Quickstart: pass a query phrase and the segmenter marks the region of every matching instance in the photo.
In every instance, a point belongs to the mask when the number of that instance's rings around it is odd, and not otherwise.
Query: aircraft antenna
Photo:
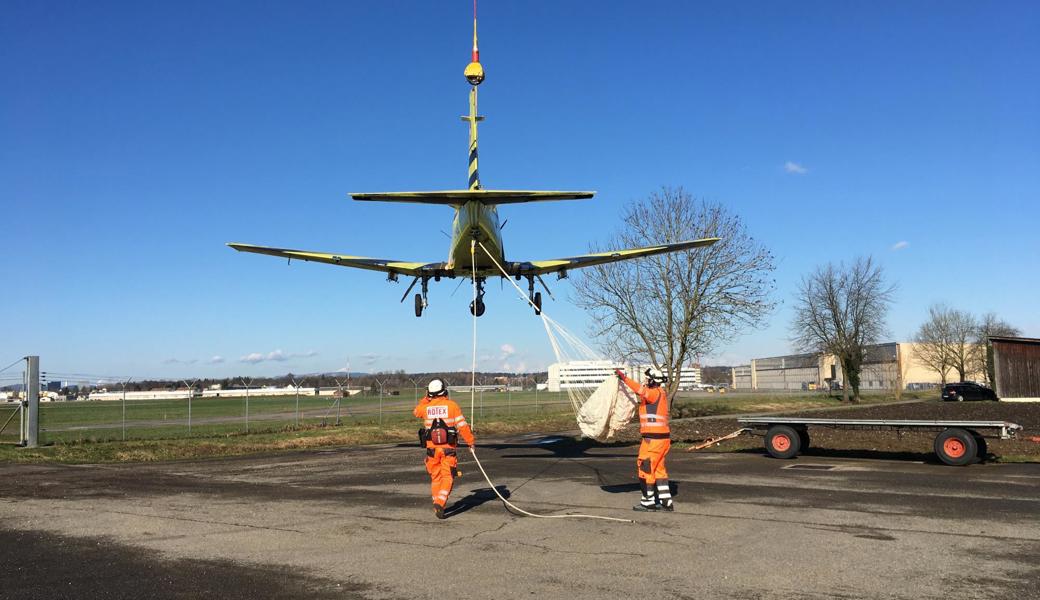
[[[479,54],[477,34],[477,2],[474,0],[473,13],[473,42],[471,60],[463,73],[471,86],[469,97],[469,114],[461,118],[469,123],[468,174],[468,189],[473,190],[481,190],[478,167],[477,123],[484,118],[477,114],[477,88],[484,79],[484,71],[479,59]]]

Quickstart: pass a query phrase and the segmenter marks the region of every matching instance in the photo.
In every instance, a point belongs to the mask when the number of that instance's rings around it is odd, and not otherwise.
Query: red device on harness
[[[448,427],[442,419],[435,419],[428,430],[426,438],[432,443],[437,446],[446,445],[457,445],[457,430],[452,427]]]

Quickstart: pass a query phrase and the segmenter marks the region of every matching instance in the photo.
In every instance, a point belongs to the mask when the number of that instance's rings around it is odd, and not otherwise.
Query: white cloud
[[[905,241],[900,241],[892,245],[891,248],[892,251],[898,251],[906,248],[910,245],[909,242],[904,240]]]
[[[504,359],[509,357],[516,353],[515,347],[510,344],[506,343],[501,345],[500,349],[502,353],[502,358]]]
[[[194,364],[199,361],[196,359],[184,359],[184,360],[176,358],[169,358],[165,360],[164,359],[163,364],[182,364],[189,365]]]
[[[241,362],[254,364],[266,361],[283,362],[293,358],[307,358],[317,356],[318,352],[311,350],[304,353],[285,353],[280,348],[265,354],[256,352],[240,357],[239,361]],[[211,362],[223,362],[223,357],[215,357]]]
[[[224,357],[217,355],[216,355],[212,357],[208,360],[209,365],[210,364],[221,364],[225,362],[225,361]]]
[[[797,163],[791,161],[787,161],[784,165],[784,170],[788,173],[802,175],[808,172],[807,168]]]

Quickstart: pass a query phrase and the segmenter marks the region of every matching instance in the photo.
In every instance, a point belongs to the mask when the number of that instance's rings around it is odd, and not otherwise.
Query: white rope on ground
[[[533,303],[511,279],[498,262],[482,243],[471,240],[471,259],[473,291],[473,332],[471,380],[475,386],[475,380],[477,348],[477,273],[475,259],[475,251],[477,244],[500,270],[505,278],[518,290],[523,298],[534,308]],[[524,515],[536,518],[577,518],[594,519],[628,523],[632,523],[632,520],[612,517],[580,514],[552,515],[542,515],[529,512],[521,509],[507,500],[499,491],[488,475],[477,456],[475,450],[471,445],[469,449],[480,471],[491,488],[503,503],[509,508]],[[543,321],[546,325],[546,330],[555,348],[556,342],[548,326],[549,320],[542,312]],[[474,418],[473,409],[473,386],[471,386],[471,409],[470,420]]]
[[[686,452],[691,452],[700,450],[727,440],[735,438],[751,430],[747,428],[742,428],[728,434],[714,438],[710,438],[700,444],[687,448]]]
[[[548,337],[558,362],[569,362],[576,359],[585,361],[606,362],[604,358],[580,339],[554,320],[543,310],[538,308],[531,299],[516,283],[508,274],[502,266],[481,242],[476,242],[496,266],[504,279],[509,281],[520,297],[524,301],[540,314]],[[589,400],[591,393],[588,388],[567,386],[565,390],[576,417],[579,415],[582,406]],[[567,352],[568,348],[574,352]]]
[[[606,520],[617,522],[631,523],[635,521],[630,519],[626,519],[594,515],[576,514],[552,515],[544,515],[532,513],[521,509],[507,500],[499,492],[496,487],[487,474],[479,460],[473,447],[469,447],[470,451],[478,467],[491,488],[503,503],[508,507],[524,515],[536,518],[580,518]]]

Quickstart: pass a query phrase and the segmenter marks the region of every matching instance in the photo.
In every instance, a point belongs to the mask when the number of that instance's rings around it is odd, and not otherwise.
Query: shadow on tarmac
[[[831,458],[841,458],[898,461],[917,462],[939,465],[943,464],[933,452],[889,451],[883,450],[851,449],[834,449],[811,447],[794,459]],[[760,455],[767,459],[773,459],[759,448],[735,450],[734,454],[745,454]]]
[[[632,483],[601,485],[600,489],[608,493],[625,493],[640,492],[640,487],[638,483],[632,482]],[[670,492],[673,497],[678,497],[681,481],[669,480],[669,486]]]
[[[613,453],[598,453],[590,454],[586,451],[592,448],[610,448],[629,447],[634,444],[617,442],[603,443],[588,439],[580,439],[554,436],[543,440],[524,443],[493,443],[484,445],[483,447],[496,450],[521,449],[534,449],[547,451],[545,455],[519,454],[503,454],[499,458],[507,459],[520,458],[524,459],[563,458],[624,458],[635,457],[632,453],[619,454]]]
[[[491,488],[479,488],[474,490],[467,496],[458,500],[445,510],[445,517],[450,518],[456,516],[492,500],[498,500],[498,497]],[[495,488],[501,496],[507,499],[510,497],[510,492],[506,485],[498,485]]]

